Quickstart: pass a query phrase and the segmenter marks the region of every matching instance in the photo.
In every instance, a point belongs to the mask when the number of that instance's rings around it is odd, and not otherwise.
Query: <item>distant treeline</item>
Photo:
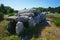
[[[4,6],[4,4],[0,4],[0,12],[4,12],[2,13],[6,14],[14,12],[18,12],[12,8],[8,6]]]
[[[12,8],[8,6],[4,6],[4,4],[0,4],[0,20],[1,20],[5,19],[3,18],[5,13],[6,14],[10,14],[17,13],[19,11],[12,9],[14,8]]]
[[[58,7],[50,7],[46,8],[40,7],[33,7],[33,9],[40,10],[42,12],[47,12],[56,13],[60,13],[60,6]]]

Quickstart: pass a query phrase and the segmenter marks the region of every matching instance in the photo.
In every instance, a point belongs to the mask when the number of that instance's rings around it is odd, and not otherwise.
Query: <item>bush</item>
[[[10,39],[13,40],[21,40],[21,37],[18,37],[17,35],[14,35],[10,36]]]
[[[11,35],[6,29],[2,34],[2,37],[7,37]]]
[[[14,14],[15,13],[11,13],[7,16],[13,16]]]
[[[1,11],[0,14],[0,21],[4,19],[4,15]]]

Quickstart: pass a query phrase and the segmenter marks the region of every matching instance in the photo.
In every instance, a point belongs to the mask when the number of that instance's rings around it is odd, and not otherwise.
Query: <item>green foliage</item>
[[[38,7],[38,8],[33,7],[32,9],[40,10],[42,12],[47,11],[47,8]]]
[[[32,36],[31,40],[35,40],[34,36],[33,38]]]
[[[22,40],[20,39],[22,38],[17,35],[12,35],[6,30],[7,31],[3,31],[5,32],[3,33],[1,38],[4,39],[4,38],[8,40]],[[8,38],[5,38],[6,37]]]
[[[0,11],[4,13],[5,14],[7,14],[15,12],[16,11],[12,8],[8,6],[4,6],[4,4],[0,4]]]
[[[0,13],[0,21],[3,20],[4,16],[4,15],[1,11]]]
[[[14,14],[15,13],[11,13],[7,16],[13,16]]]
[[[5,15],[1,12],[0,11],[0,16],[3,17]]]
[[[56,13],[60,13],[60,6],[58,7],[54,7],[56,8],[50,7],[46,8],[40,7],[33,7],[33,9],[40,10],[41,12],[45,12],[43,11],[48,12],[48,11],[52,13],[58,12]]]
[[[60,7],[56,7],[55,10],[56,12],[60,13]]]
[[[2,37],[6,37],[12,35],[6,30],[2,33]]]
[[[58,26],[60,26],[60,18],[54,18],[54,23]]]
[[[13,35],[9,37],[11,38],[9,39],[14,40],[21,40],[21,38],[16,35]]]
[[[4,4],[1,4],[0,8],[1,12],[3,12],[5,15],[7,13],[7,9],[6,11]]]

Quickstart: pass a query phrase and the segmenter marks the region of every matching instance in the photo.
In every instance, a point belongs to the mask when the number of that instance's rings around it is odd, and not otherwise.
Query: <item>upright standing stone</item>
[[[16,27],[16,34],[20,35],[19,34],[23,31],[24,26],[22,22],[17,22]]]

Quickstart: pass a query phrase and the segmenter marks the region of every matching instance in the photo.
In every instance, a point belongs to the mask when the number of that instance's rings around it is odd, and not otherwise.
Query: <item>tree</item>
[[[48,11],[52,13],[55,13],[55,8],[49,7],[48,7]]]
[[[56,12],[60,13],[60,6],[55,8],[55,12]]]
[[[1,4],[1,11],[5,14],[7,14],[7,10],[5,8],[4,4]]]
[[[46,8],[39,7],[37,8],[33,7],[33,9],[40,10],[42,12],[46,11]]]

